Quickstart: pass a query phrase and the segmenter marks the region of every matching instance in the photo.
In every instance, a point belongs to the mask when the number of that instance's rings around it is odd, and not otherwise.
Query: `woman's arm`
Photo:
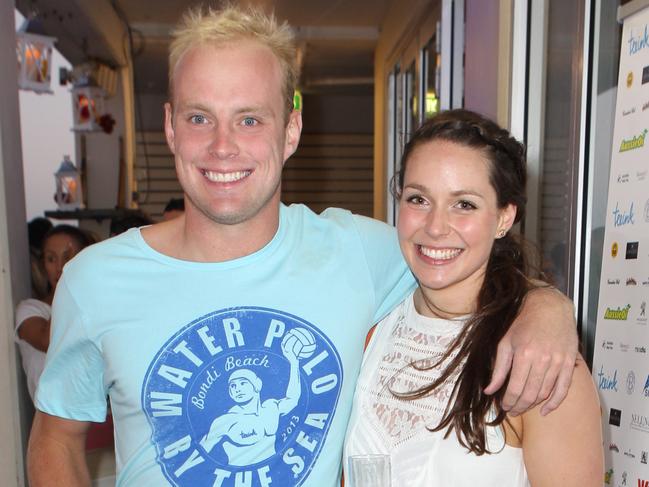
[[[50,321],[38,316],[32,316],[25,319],[20,325],[17,331],[18,336],[37,349],[46,353],[49,346],[50,336]]]
[[[552,414],[544,416],[540,415],[540,406],[522,415],[523,425],[523,440],[522,444],[525,463],[531,485],[535,487],[593,487],[602,485],[604,466],[600,407],[597,392],[588,368],[582,358],[578,357],[571,383],[566,398]]]

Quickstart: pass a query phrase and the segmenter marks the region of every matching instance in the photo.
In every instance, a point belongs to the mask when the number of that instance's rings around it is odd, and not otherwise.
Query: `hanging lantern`
[[[93,81],[91,77],[84,75],[77,80],[72,89],[73,114],[74,122],[72,130],[80,132],[100,131],[102,128],[100,124],[100,119],[103,114],[103,107],[104,91]]]
[[[56,191],[55,198],[57,205],[60,210],[74,210],[82,208],[82,191],[80,174],[68,155],[65,155],[63,160],[59,168],[55,174],[56,186]]]
[[[39,93],[53,93],[50,88],[51,60],[55,38],[45,35],[41,21],[35,18],[25,20],[16,34],[17,44],[17,53],[19,72],[18,84],[20,89],[33,91]]]

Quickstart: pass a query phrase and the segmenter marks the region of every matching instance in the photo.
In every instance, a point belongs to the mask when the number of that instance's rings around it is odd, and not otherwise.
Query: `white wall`
[[[54,173],[67,153],[76,164],[74,134],[71,130],[73,123],[70,85],[59,87],[58,76],[60,67],[71,68],[70,63],[55,49],[53,53],[52,66],[52,79],[51,88],[55,94],[39,94],[29,91],[19,90],[19,98],[22,139],[23,166],[25,185],[25,194],[26,214],[28,221],[37,216],[43,216],[44,210],[52,210],[56,208],[54,200],[55,184]],[[22,24],[23,16],[15,10],[16,29]]]
[[[2,1],[0,5],[0,64],[3,68],[3,74],[0,78],[0,485],[9,487],[24,486],[23,463],[23,448],[28,430],[28,418],[19,411],[25,411],[24,397],[17,394],[19,381],[17,352],[13,338],[14,334],[13,311],[15,304],[29,295],[30,286],[27,232],[25,221],[25,210],[18,99],[14,19],[11,14],[14,10],[13,2]]]

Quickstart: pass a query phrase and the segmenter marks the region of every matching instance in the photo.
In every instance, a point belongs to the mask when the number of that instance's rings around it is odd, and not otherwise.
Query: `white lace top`
[[[392,487],[416,486],[449,487],[529,487],[521,449],[505,445],[501,428],[487,428],[487,446],[495,454],[476,456],[460,445],[454,431],[444,440],[445,430],[431,433],[427,428],[439,423],[451,393],[455,375],[431,394],[417,400],[403,400],[394,396],[390,390],[400,392],[412,391],[439,378],[440,369],[418,370],[409,365],[414,362],[422,366],[437,361],[461,329],[464,320],[448,320],[425,317],[416,312],[412,294],[379,324],[366,351],[357,385],[344,450],[345,467],[350,455],[371,454],[387,454],[391,455]]]

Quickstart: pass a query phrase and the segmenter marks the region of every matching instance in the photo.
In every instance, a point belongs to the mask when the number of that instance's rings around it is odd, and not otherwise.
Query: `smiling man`
[[[338,482],[343,439],[367,330],[410,292],[415,282],[402,259],[393,229],[380,222],[333,208],[318,216],[302,205],[283,206],[280,202],[281,170],[298,145],[302,126],[301,115],[292,104],[297,75],[295,48],[290,28],[259,12],[229,9],[188,13],[175,33],[170,54],[170,101],[165,106],[165,131],[186,199],[184,216],[122,235],[87,249],[66,267],[55,298],[50,350],[37,395],[37,412],[30,442],[28,463],[31,485],[90,485],[83,450],[88,423],[105,419],[107,394],[114,419],[119,486],[289,486],[333,487]],[[577,347],[569,303],[557,293],[539,292],[529,296],[522,315],[502,343],[491,392],[501,386],[514,363],[504,404],[518,412],[551,395],[548,410],[560,402],[568,385]],[[203,440],[218,417],[251,412],[232,400],[229,378],[245,378],[253,391],[258,378],[259,404],[273,405],[273,444],[249,461]],[[261,435],[257,428],[233,428],[233,423],[224,426],[242,445]],[[262,419],[250,416],[248,424],[261,424]],[[218,441],[227,436],[218,429]]]

